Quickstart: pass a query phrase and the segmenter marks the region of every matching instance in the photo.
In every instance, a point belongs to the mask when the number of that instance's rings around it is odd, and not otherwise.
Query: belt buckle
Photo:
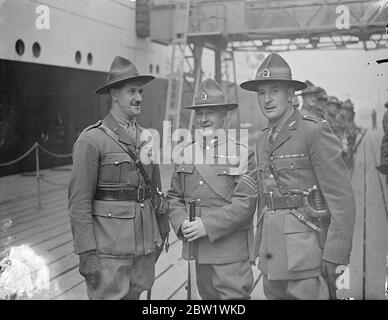
[[[137,189],[137,201],[139,202],[143,202],[145,199],[146,192],[144,187],[143,186],[139,186]]]

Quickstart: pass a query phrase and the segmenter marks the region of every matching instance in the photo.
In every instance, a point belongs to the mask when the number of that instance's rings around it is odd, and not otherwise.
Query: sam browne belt
[[[124,188],[120,189],[108,188],[97,188],[95,195],[95,200],[114,201],[135,201],[142,202],[147,199],[151,199],[151,188],[148,186],[141,186],[132,189]]]

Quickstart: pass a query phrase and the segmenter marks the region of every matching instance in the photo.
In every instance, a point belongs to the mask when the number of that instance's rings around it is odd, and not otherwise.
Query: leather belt
[[[151,198],[151,188],[148,186],[142,187],[144,186],[140,186],[134,189],[105,189],[97,188],[95,195],[95,200],[114,201],[135,201],[142,202],[147,199]]]
[[[273,211],[273,210],[282,209],[289,209],[303,207],[304,205],[304,196],[299,194],[285,196],[281,196],[277,197],[276,196],[272,196],[272,194],[265,194],[266,203],[269,209]]]

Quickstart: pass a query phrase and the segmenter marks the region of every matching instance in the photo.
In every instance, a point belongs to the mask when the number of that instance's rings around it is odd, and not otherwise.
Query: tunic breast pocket
[[[297,189],[305,187],[305,181],[309,171],[311,171],[311,166],[310,161],[308,157],[304,156],[305,157],[295,157],[275,158],[274,161],[275,165],[275,169],[278,173],[280,177],[291,189],[297,188]]]
[[[129,155],[125,153],[107,153],[103,155],[100,166],[100,182],[119,183],[128,183],[130,177],[129,175],[131,168],[131,163],[133,162]]]
[[[181,183],[186,193],[188,189],[193,183],[193,179],[194,165],[192,164],[179,164],[175,169],[176,172],[178,173],[181,180]]]

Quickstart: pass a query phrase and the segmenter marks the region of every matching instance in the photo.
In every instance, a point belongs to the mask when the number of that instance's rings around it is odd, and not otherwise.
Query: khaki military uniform
[[[326,122],[301,115],[297,110],[288,119],[273,142],[268,141],[268,128],[263,129],[259,134],[257,144],[257,169],[260,200],[259,213],[264,215],[256,231],[254,257],[259,256],[258,268],[264,273],[264,291],[268,298],[279,299],[325,299],[329,298],[327,286],[321,275],[321,265],[322,259],[333,263],[345,265],[349,263],[355,217],[355,203],[351,183],[345,165],[341,156],[342,150],[341,145],[328,126]],[[317,185],[321,190],[332,218],[326,230],[327,235],[323,243],[319,242],[316,233],[290,213],[290,209],[280,209],[273,211],[268,208],[264,195],[272,194],[278,197],[282,196],[279,188],[269,167],[269,157],[271,157],[274,167],[282,184],[289,190],[306,190]],[[297,212],[306,213],[304,207],[296,209]]]
[[[257,194],[257,186],[254,153],[248,150],[247,146],[239,144],[229,138],[228,143],[224,141],[218,141],[213,144],[205,145],[199,141],[186,147],[185,152],[186,163],[175,166],[171,182],[171,188],[168,192],[168,197],[170,204],[169,218],[172,226],[178,237],[183,240],[182,234],[180,229],[183,222],[189,215],[189,202],[195,199],[197,206],[195,215],[201,218],[208,235],[195,241],[196,249],[197,277],[198,288],[202,299],[248,299],[253,282],[253,275],[249,260],[250,245],[252,241],[253,232],[252,219],[256,208]],[[195,154],[202,154],[207,149],[214,152],[214,164],[195,164]],[[188,260],[188,241],[183,241],[182,254],[184,259]],[[247,155],[247,163],[240,163],[239,159],[232,155],[239,155],[244,151]],[[228,145],[228,153],[219,153],[219,148]],[[236,148],[241,152],[235,153]]]
[[[87,283],[89,299],[137,299],[142,291],[150,289],[154,281],[155,250],[157,245],[162,244],[153,208],[149,199],[143,201],[127,200],[123,201],[95,200],[96,190],[100,188],[123,189],[133,189],[145,184],[144,180],[129,155],[98,127],[103,126],[116,139],[122,144],[138,154],[142,145],[139,140],[140,133],[144,129],[136,124],[135,132],[127,131],[116,122],[112,115],[108,114],[104,120],[84,130],[74,145],[73,156],[73,167],[68,191],[70,218],[76,255],[91,250],[97,250],[102,278],[97,288],[92,287]],[[160,186],[160,175],[158,166],[151,163],[144,166],[154,186]]]

